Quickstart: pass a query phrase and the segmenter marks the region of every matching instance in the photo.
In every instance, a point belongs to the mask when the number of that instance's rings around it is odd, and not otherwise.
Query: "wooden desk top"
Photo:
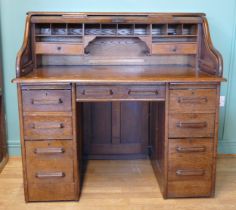
[[[27,75],[13,80],[14,83],[55,83],[53,82],[59,83],[76,82],[85,84],[86,83],[96,83],[94,84],[101,83],[140,83],[138,84],[147,83],[174,82],[221,82],[225,80],[220,77],[213,75],[211,75],[201,71],[197,73],[194,68],[187,66],[165,65],[161,65],[159,66],[51,66],[39,68],[35,69]]]

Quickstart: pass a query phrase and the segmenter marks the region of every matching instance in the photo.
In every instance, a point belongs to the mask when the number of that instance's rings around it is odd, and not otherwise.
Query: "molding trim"
[[[218,142],[218,153],[221,154],[235,154],[236,152],[236,140],[222,140]]]
[[[7,145],[8,149],[8,152],[10,157],[19,156],[21,155],[21,146],[20,141],[8,141]]]

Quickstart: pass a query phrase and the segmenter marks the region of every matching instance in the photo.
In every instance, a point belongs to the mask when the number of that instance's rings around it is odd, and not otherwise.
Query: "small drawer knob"
[[[59,45],[57,48],[58,52],[59,51],[62,49]]]
[[[177,50],[177,47],[175,45],[172,50],[174,52],[178,51]]]

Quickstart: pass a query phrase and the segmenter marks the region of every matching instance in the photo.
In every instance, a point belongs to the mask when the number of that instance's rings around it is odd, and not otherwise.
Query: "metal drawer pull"
[[[203,104],[208,102],[208,98],[206,97],[179,97],[178,99],[178,103],[187,104]]]
[[[130,95],[158,95],[159,93],[159,91],[157,90],[152,91],[150,90],[144,91],[146,90],[129,90],[128,93]]]
[[[176,127],[179,128],[188,128],[197,129],[206,128],[207,126],[207,122],[203,122],[191,123],[178,122],[177,124],[176,122]]]
[[[196,170],[192,169],[194,170],[177,170],[176,173],[177,176],[204,176],[205,172],[205,170],[201,169],[194,169]]]
[[[204,152],[206,151],[206,147],[205,146],[193,147],[185,147],[177,146],[176,149],[177,152],[181,153],[185,153],[200,152]]]
[[[32,130],[33,129],[63,129],[64,128],[64,124],[63,123],[49,124],[41,124],[39,125],[38,123],[38,125],[34,123],[31,125]]]
[[[83,90],[82,94],[85,95],[113,95],[114,94],[112,90]]]
[[[34,151],[35,154],[61,154],[65,152],[65,149],[63,148],[36,148]]]
[[[47,172],[49,173],[45,172],[47,173],[39,172],[35,174],[35,177],[40,179],[53,178],[63,178],[65,177],[65,173],[63,172]]]
[[[60,98],[58,99],[47,99],[43,100],[43,99],[41,100],[37,99],[33,99],[32,102],[33,105],[56,105],[64,103],[62,102],[64,101]]]

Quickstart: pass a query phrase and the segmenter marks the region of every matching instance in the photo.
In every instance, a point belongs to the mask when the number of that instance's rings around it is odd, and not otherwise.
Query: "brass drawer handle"
[[[62,123],[48,124],[40,124],[32,123],[30,127],[33,129],[43,129],[41,130],[46,129],[62,129],[64,128],[64,124]]]
[[[35,154],[40,154],[38,155],[45,154],[62,154],[66,151],[65,150],[64,148],[36,148],[34,151]]]
[[[191,170],[177,170],[176,173],[177,176],[204,176],[205,172],[205,170],[201,169],[195,169]]]
[[[179,128],[188,128],[197,129],[206,128],[207,126],[207,122],[202,122],[190,123],[178,122],[177,124],[176,122],[176,127]]]
[[[37,172],[35,175],[35,177],[39,179],[54,178],[63,178],[65,177],[65,173],[63,172]]]
[[[204,152],[206,151],[206,147],[204,146],[189,147],[185,147],[177,146],[176,149],[177,152],[181,153],[185,153],[200,152]]]
[[[62,102],[64,101],[60,98],[58,99],[53,100],[55,99],[53,99],[49,100],[51,99],[48,100],[44,99],[46,100],[41,99],[43,100],[34,99],[32,100],[32,104],[35,105],[56,105],[64,103]]]
[[[113,95],[114,94],[113,90],[109,89],[111,90],[83,90],[82,95]]]
[[[208,98],[206,97],[179,97],[178,99],[178,103],[185,104],[203,104],[208,102]]]
[[[128,93],[128,95],[158,95],[159,93],[159,91],[157,90],[153,91],[147,90],[148,91],[142,90],[138,91],[140,90],[129,90]]]

